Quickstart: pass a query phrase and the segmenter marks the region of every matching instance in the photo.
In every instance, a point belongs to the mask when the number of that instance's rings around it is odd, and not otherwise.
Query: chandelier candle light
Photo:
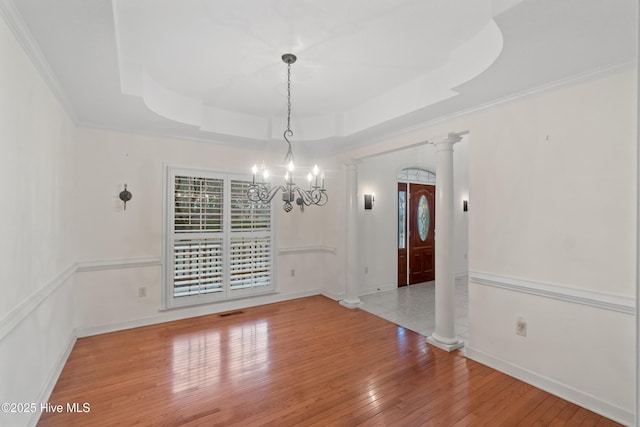
[[[283,208],[287,213],[293,209],[292,202],[295,202],[303,212],[305,206],[315,205],[322,206],[329,200],[324,185],[324,173],[320,174],[317,164],[307,176],[309,184],[309,190],[301,189],[293,182],[294,158],[290,139],[293,135],[291,128],[291,64],[295,63],[297,59],[295,55],[289,53],[282,56],[282,61],[287,64],[287,128],[283,134],[284,139],[289,146],[283,162],[288,167],[285,176],[285,184],[272,187],[268,181],[269,173],[263,163],[260,181],[256,183],[256,176],[259,168],[255,164],[252,169],[253,179],[247,191],[247,196],[250,201],[257,202],[270,203],[278,191],[282,191]]]

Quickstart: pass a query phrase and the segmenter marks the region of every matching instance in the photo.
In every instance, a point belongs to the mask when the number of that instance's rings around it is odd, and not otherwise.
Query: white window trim
[[[167,309],[187,307],[272,294],[277,292],[277,271],[276,223],[277,216],[273,207],[270,212],[271,230],[270,234],[271,240],[271,285],[259,291],[250,288],[246,289],[235,289],[231,295],[230,284],[229,252],[232,232],[229,227],[231,223],[230,213],[231,187],[231,180],[239,180],[250,181],[252,175],[233,172],[164,164],[163,195],[162,260],[161,310]],[[223,261],[224,269],[223,288],[222,292],[175,298],[173,294],[174,261],[173,252],[174,228],[173,182],[176,175],[194,176],[208,178],[220,178],[224,179],[223,242]]]

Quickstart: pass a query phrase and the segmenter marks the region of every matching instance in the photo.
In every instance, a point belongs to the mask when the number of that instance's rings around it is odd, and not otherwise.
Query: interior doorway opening
[[[398,179],[398,191],[397,200],[398,224],[397,229],[398,287],[431,281],[435,279],[435,193],[436,176],[434,172],[421,168],[406,168],[401,170]]]

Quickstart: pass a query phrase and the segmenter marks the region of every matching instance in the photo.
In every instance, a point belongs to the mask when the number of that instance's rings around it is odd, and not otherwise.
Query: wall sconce
[[[127,184],[124,184],[124,190],[119,193],[119,197],[124,203],[124,210],[126,210],[126,203],[132,199],[132,193],[127,190]]]
[[[371,210],[373,206],[375,199],[374,194],[365,194],[364,197],[364,206],[365,210]]]
[[[466,212],[468,211],[468,200],[463,200],[463,211]]]

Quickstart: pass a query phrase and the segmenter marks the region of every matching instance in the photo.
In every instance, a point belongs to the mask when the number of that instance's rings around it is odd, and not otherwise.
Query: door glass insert
[[[426,196],[422,195],[419,200],[417,208],[417,213],[416,217],[418,230],[421,241],[425,241],[427,239],[428,235],[430,218],[430,214],[428,202]]]
[[[398,249],[405,249],[406,245],[406,208],[406,191],[399,191],[398,196]]]

